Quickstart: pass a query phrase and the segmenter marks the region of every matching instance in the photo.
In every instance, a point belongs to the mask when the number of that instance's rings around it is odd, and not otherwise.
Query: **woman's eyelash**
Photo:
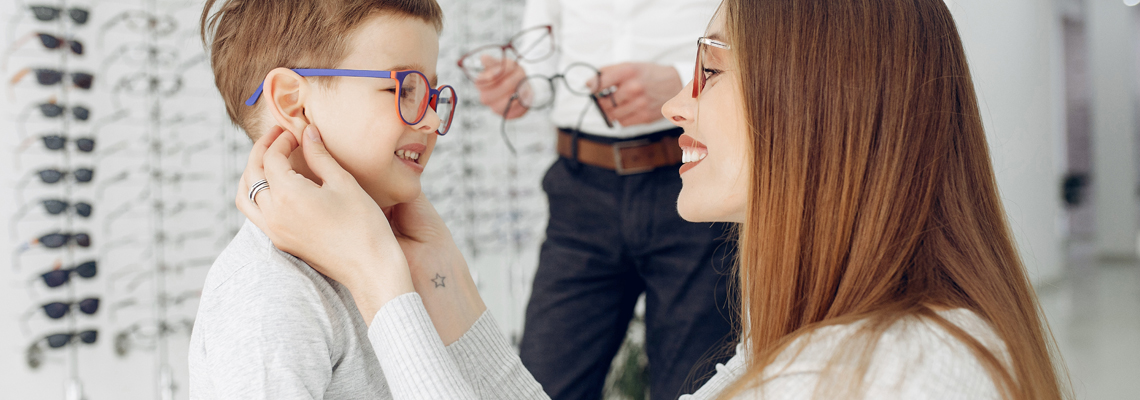
[[[710,77],[714,76],[723,71],[709,68],[705,68],[703,71],[706,76],[706,79]]]

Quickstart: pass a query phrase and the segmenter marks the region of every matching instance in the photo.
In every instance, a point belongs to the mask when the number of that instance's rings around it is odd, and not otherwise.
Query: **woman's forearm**
[[[416,292],[420,295],[436,329],[445,345],[453,343],[465,334],[487,309],[479,294],[466,262],[457,248],[435,253],[435,257],[412,269],[413,282]]]
[[[406,260],[401,253],[387,257],[379,255],[365,256],[356,264],[360,267],[348,269],[354,272],[352,277],[341,282],[350,291],[359,311],[366,322],[370,324],[378,311],[386,304],[397,297],[416,291]]]

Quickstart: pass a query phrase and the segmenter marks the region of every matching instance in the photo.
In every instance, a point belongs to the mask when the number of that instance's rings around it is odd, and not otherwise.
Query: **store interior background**
[[[210,264],[245,220],[232,205],[250,142],[228,122],[197,32],[202,1],[158,0],[21,1],[0,0],[2,94],[0,98],[0,188],[0,240],[11,253],[0,260],[0,399],[187,399],[186,351],[201,285]],[[1140,236],[1140,107],[1140,7],[1130,6],[1140,0],[948,0],[964,41],[979,94],[1001,192],[1017,241],[1033,279],[1079,399],[1136,399],[1140,390]],[[470,263],[480,290],[508,337],[517,340],[544,229],[547,205],[538,183],[554,157],[552,128],[538,112],[506,126],[517,153],[510,153],[499,134],[500,118],[477,103],[477,92],[454,64],[464,50],[505,40],[520,28],[523,0],[439,0],[447,17],[441,43],[440,82],[456,86],[461,103],[452,132],[440,140],[423,180],[425,191],[443,214]],[[628,346],[617,357],[607,399],[642,397],[638,327],[633,325]],[[32,74],[13,81],[26,68],[91,73],[95,81],[89,90],[69,84],[41,86]],[[66,269],[90,261],[97,262],[97,274],[89,279],[72,274],[68,284],[49,289],[38,276],[59,265]],[[90,316],[76,309],[58,321],[42,315],[41,304],[99,298],[99,310]],[[25,244],[54,232],[89,234],[92,245],[49,249]],[[38,340],[50,334],[97,330],[97,341],[52,349]],[[79,25],[64,11],[57,20],[36,20],[30,6],[90,9],[87,22]],[[84,54],[46,49],[28,34],[43,32],[83,43]],[[46,213],[41,202],[51,198],[92,205],[91,216]],[[79,151],[72,139],[62,151],[46,149],[40,137],[51,134],[96,140],[93,152]],[[51,169],[69,172],[58,184],[44,184],[38,173]],[[75,172],[93,171],[92,182],[76,182]],[[48,117],[42,109],[65,107],[60,117]],[[652,0],[624,0],[651,7]]]

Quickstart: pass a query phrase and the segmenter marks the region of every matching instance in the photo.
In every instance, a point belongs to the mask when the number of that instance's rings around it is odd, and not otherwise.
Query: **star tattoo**
[[[435,277],[431,280],[435,285],[436,288],[442,287],[446,287],[445,282],[446,277],[442,276],[437,273]]]

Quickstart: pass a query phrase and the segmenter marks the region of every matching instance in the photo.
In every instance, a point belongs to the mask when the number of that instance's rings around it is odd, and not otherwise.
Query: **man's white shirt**
[[[721,0],[527,0],[522,29],[552,24],[557,52],[551,57],[539,63],[522,63],[528,75],[552,76],[565,70],[568,65],[579,62],[599,68],[625,62],[648,62],[675,67],[684,85],[692,79],[696,52],[696,42],[705,32]],[[652,123],[623,127],[615,121],[614,128],[607,127],[590,98],[570,93],[559,81],[551,116],[553,124],[562,128],[576,128],[584,109],[588,108],[582,121],[581,130],[591,134],[620,138],[627,138],[673,128],[669,121],[661,119]]]

